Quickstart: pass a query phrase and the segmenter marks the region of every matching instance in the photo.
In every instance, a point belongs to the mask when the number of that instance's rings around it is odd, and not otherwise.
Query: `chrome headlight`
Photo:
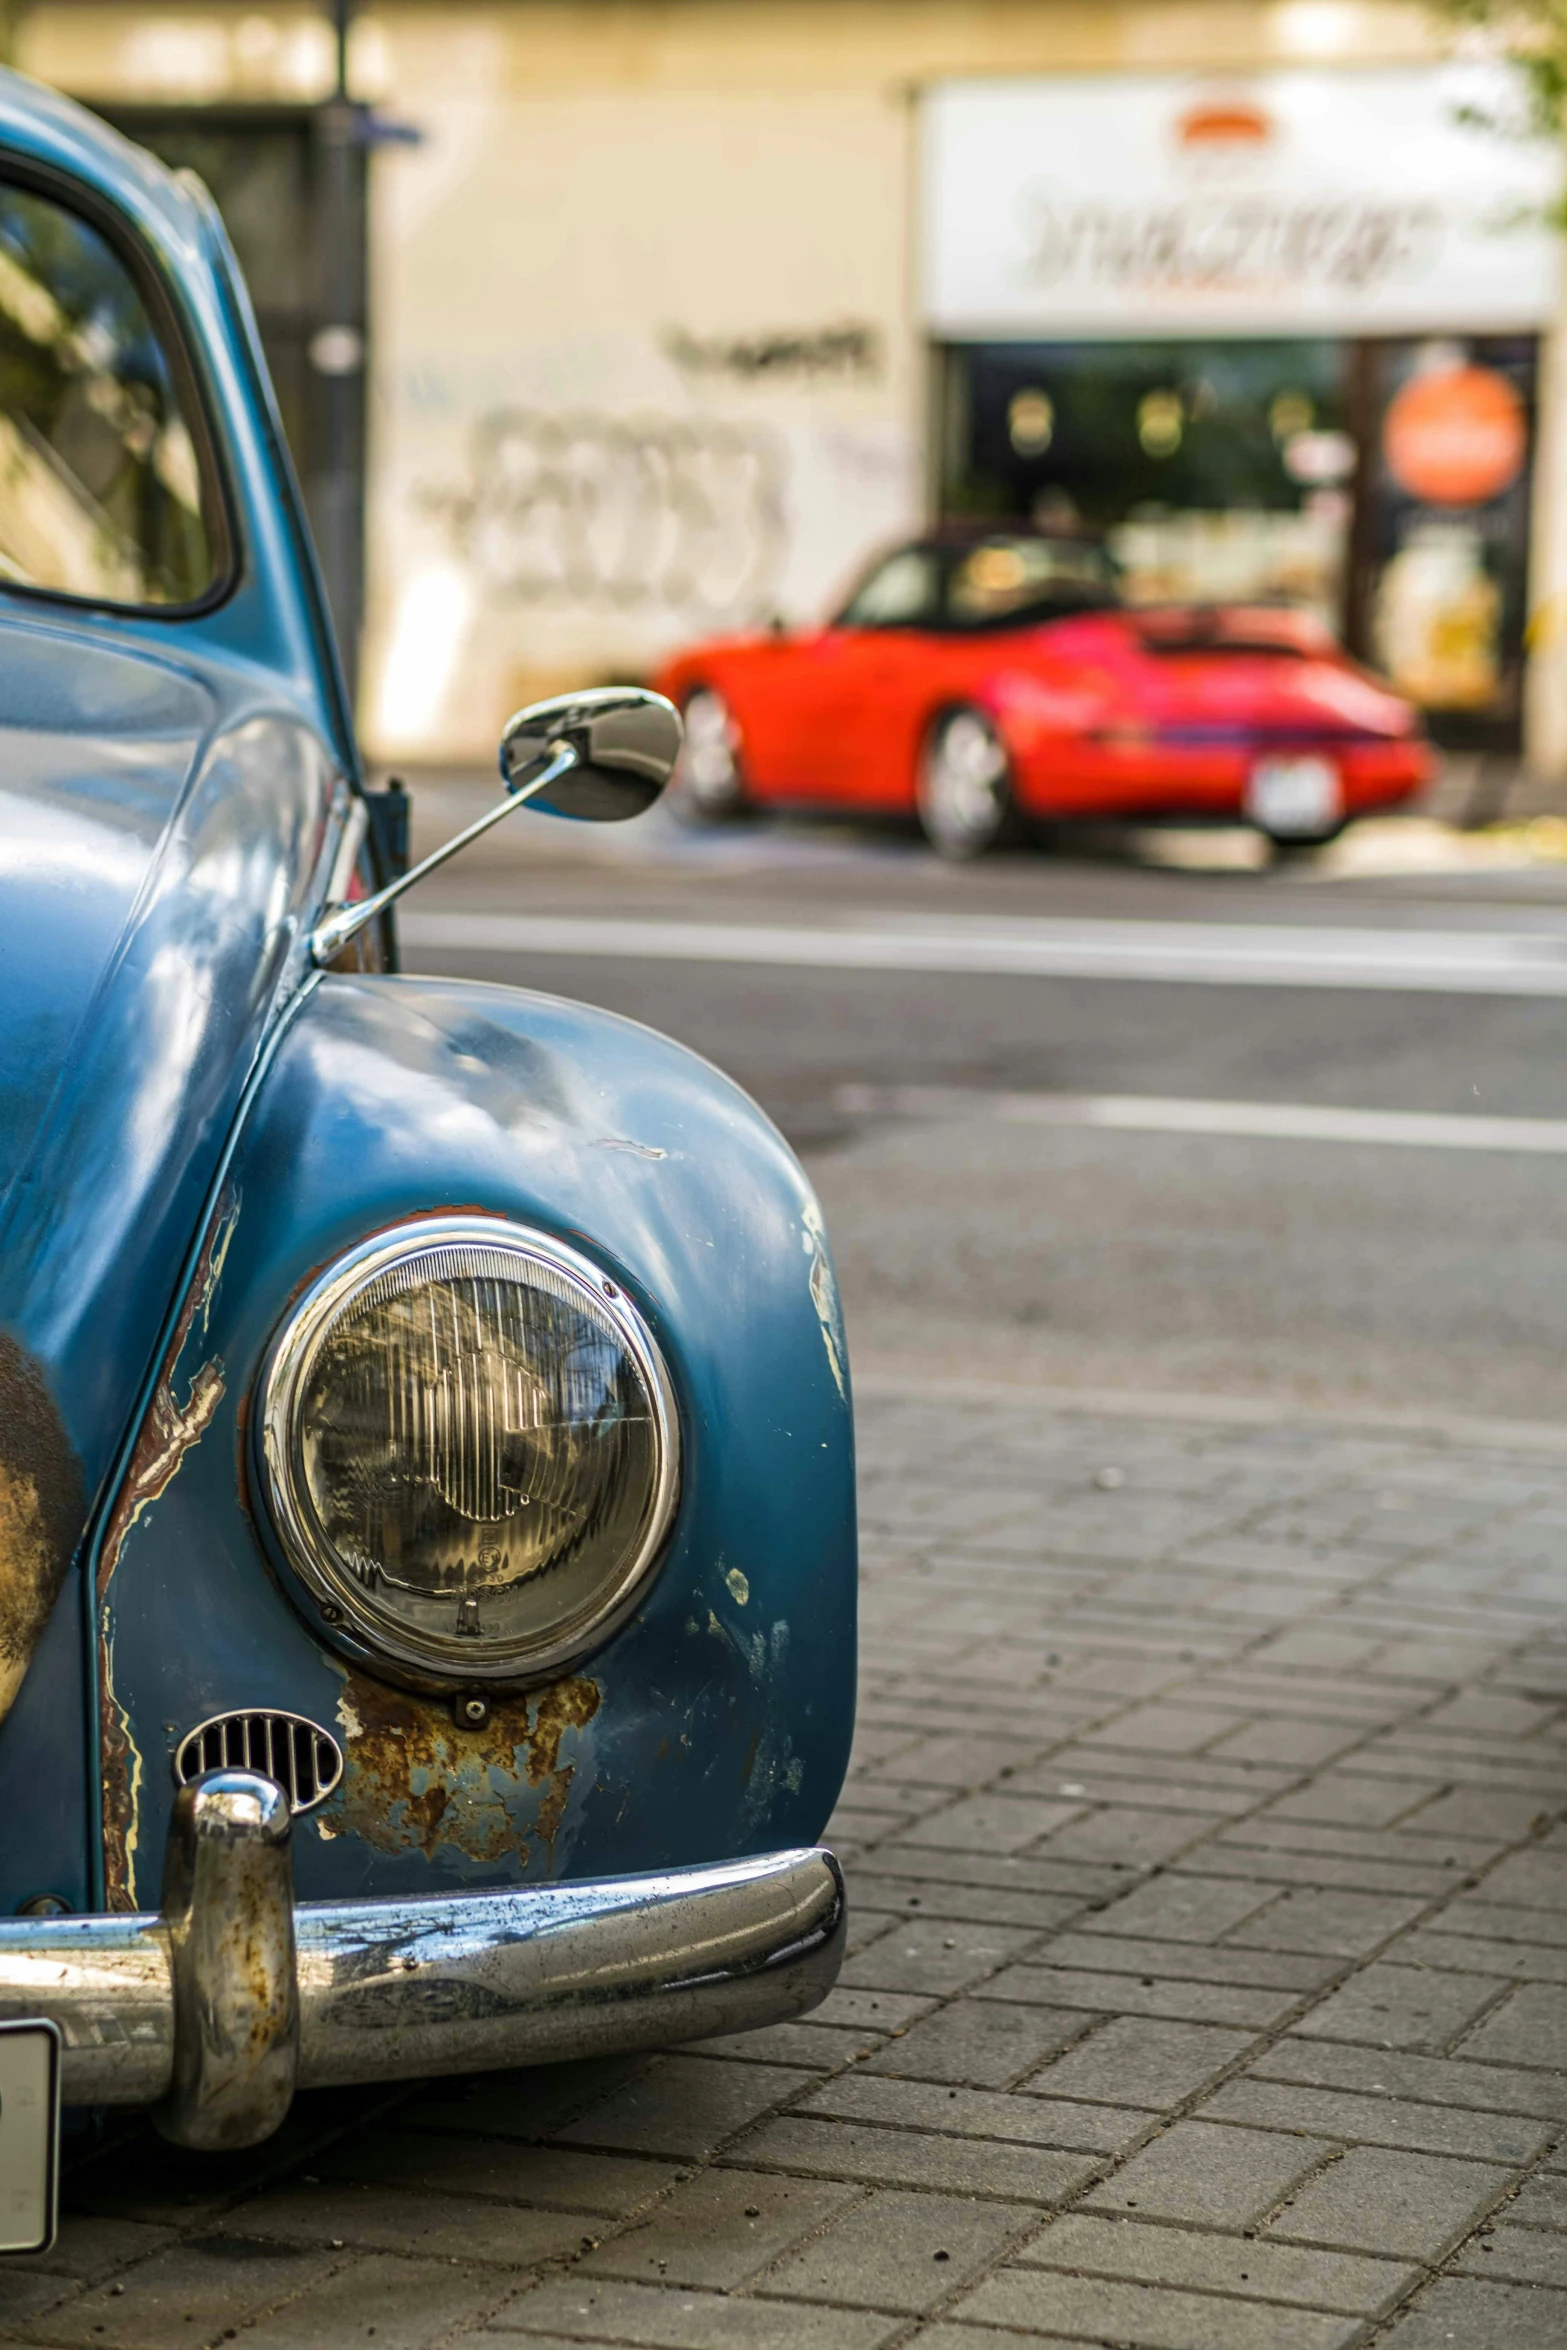
[[[380,1236],[336,1264],[297,1304],[275,1339],[262,1381],[261,1447],[267,1498],[285,1552],[327,1622],[391,1662],[448,1684],[535,1678],[568,1665],[624,1617],[654,1569],[675,1508],[679,1428],[669,1379],[647,1326],[615,1282],[556,1240],[501,1221],[450,1217],[418,1222]]]

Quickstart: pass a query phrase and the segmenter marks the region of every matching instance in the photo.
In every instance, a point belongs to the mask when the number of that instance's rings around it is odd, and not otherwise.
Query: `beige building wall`
[[[385,149],[374,162],[369,602],[362,717],[370,748],[385,757],[489,758],[504,715],[529,694],[580,680],[641,673],[694,633],[817,614],[872,546],[916,522],[924,496],[927,372],[914,286],[916,92],[931,81],[964,74],[1175,67],[1220,73],[1288,63],[1395,62],[1433,53],[1434,33],[1413,0],[546,0],[432,7],[385,1],[363,12],[352,48],[355,91],[423,132],[419,147]],[[318,97],[330,86],[331,40],[315,9],[92,6],[57,0],[24,16],[19,62],[76,95],[146,101]],[[1567,773],[1567,554],[1567,365],[1548,353],[1532,602],[1541,614],[1528,701],[1535,761]]]

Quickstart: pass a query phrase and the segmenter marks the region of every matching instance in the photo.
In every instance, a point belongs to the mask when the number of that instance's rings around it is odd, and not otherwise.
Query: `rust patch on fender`
[[[448,1705],[353,1673],[347,1677],[337,1710],[346,1755],[343,1782],[318,1817],[324,1835],[353,1834],[381,1852],[435,1854],[443,1846],[484,1864],[515,1854],[525,1862],[534,1841],[544,1846],[549,1868],[576,1772],[577,1762],[560,1760],[567,1732],[586,1728],[601,1708],[601,1692],[592,1681],[574,1676],[527,1695],[496,1697],[485,1725],[471,1729],[459,1726]]]
[[[111,1910],[135,1907],[134,1868],[142,1762],[131,1737],[129,1717],[114,1692],[110,1587],[129,1534],[141,1516],[164,1493],[211,1422],[225,1390],[223,1363],[215,1356],[201,1362],[181,1385],[181,1358],[199,1316],[201,1339],[206,1338],[212,1300],[238,1217],[238,1201],[230,1195],[210,1227],[106,1527],[98,1567],[100,1765],[103,1785],[103,1832],[106,1899]]]
[[[205,1338],[212,1299],[237,1219],[238,1202],[230,1198],[209,1231],[106,1529],[98,1571],[99,1597],[107,1591],[129,1531],[143,1511],[168,1488],[187,1454],[208,1427],[224,1392],[223,1364],[217,1356],[201,1363],[189,1378],[183,1405],[177,1397],[180,1359],[198,1314]]]
[[[54,1605],[81,1532],[86,1508],[81,1473],[48,1389],[35,1363],[10,1336],[0,1334],[0,1720],[8,1713]]]
[[[216,1360],[201,1365],[191,1380],[183,1406],[177,1401],[172,1380],[161,1380],[156,1389],[112,1513],[99,1570],[99,1593],[105,1592],[117,1566],[124,1541],[139,1515],[167,1490],[187,1454],[207,1429],[225,1390],[222,1363]]]
[[[103,1792],[103,1839],[106,1905],[113,1911],[134,1911],[137,1907],[136,1869],[140,1799],[145,1776],[142,1756],[132,1736],[129,1714],[120,1703],[115,1690],[111,1618],[107,1606],[100,1609],[100,1745]]]

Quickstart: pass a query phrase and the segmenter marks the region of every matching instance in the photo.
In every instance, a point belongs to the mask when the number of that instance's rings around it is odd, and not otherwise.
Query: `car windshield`
[[[1114,568],[1101,547],[1073,539],[1000,533],[957,548],[928,545],[901,548],[880,562],[861,583],[839,617],[839,625],[857,628],[915,628],[962,632],[1018,625],[1115,604],[1120,597]]]
[[[212,583],[216,568],[209,498],[169,354],[154,328],[132,276],[104,238],[84,220],[49,199],[0,183],[0,582],[122,605],[181,605],[196,600]]]

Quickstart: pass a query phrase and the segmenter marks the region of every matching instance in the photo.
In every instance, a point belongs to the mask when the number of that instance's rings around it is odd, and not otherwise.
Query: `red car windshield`
[[[972,632],[1011,627],[1116,605],[1121,599],[1114,568],[1101,548],[1078,541],[1030,535],[1000,534],[964,545],[915,544],[887,556],[864,578],[837,619],[838,627]]]

